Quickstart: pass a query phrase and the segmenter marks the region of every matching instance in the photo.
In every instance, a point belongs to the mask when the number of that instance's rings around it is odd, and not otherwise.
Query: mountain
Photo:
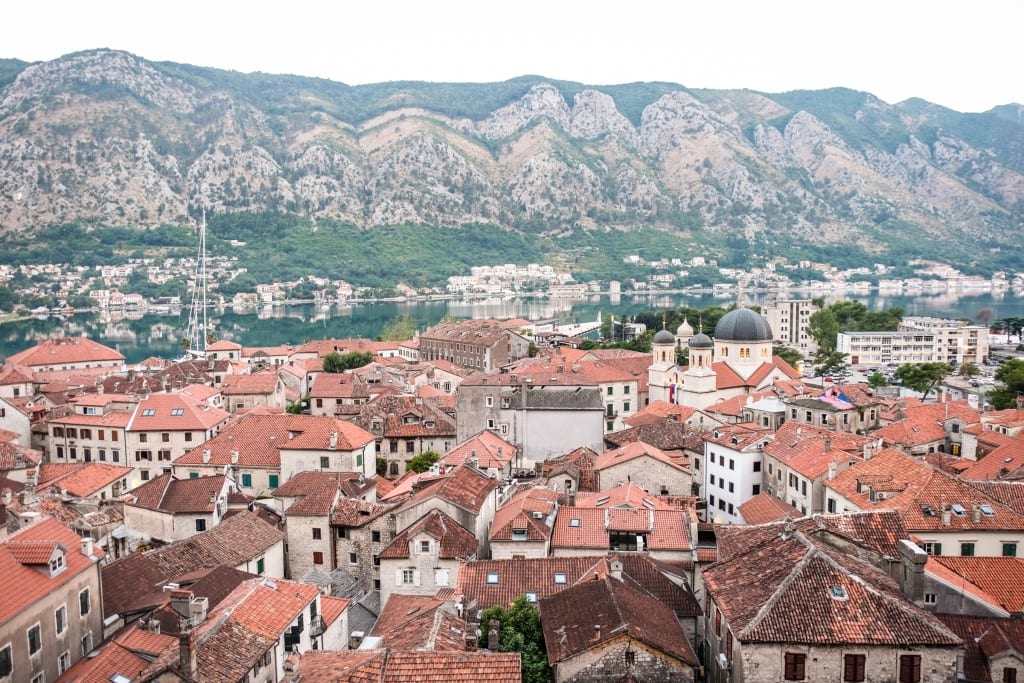
[[[400,82],[355,86],[306,77],[239,73],[174,63],[155,63],[120,51],[94,50],[39,64],[0,59],[0,231],[25,238],[50,225],[150,227],[184,223],[202,205],[215,215],[282,214],[369,231],[398,226],[449,227],[546,239],[569,250],[603,233],[657,232],[659,249],[678,244],[678,254],[702,254],[751,263],[776,255],[813,259],[840,256],[869,265],[923,258],[952,261],[967,268],[1012,267],[1022,270],[1018,235],[1024,212],[1024,105],[1005,105],[982,114],[963,114],[917,99],[890,106],[868,93],[839,89],[771,94],[751,91],[695,90],[666,82],[592,86],[527,76],[500,83],[466,84]]]

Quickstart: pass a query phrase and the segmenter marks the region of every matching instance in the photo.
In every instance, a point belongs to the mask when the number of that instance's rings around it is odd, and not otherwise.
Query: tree
[[[959,374],[964,377],[971,378],[978,376],[981,372],[979,367],[973,363],[965,362],[959,368]]]
[[[387,460],[380,456],[376,456],[376,474],[381,477],[385,477],[387,472],[388,464]]]
[[[795,368],[796,367],[803,362],[803,355],[798,351],[789,347],[781,346],[775,346],[773,349],[773,355],[777,356]]]
[[[428,471],[433,465],[439,461],[440,456],[437,452],[427,450],[415,456],[408,461],[406,465],[406,471],[413,471],[419,473]]]
[[[831,352],[835,350],[837,334],[840,330],[839,323],[834,312],[829,307],[813,313],[810,317],[808,323],[808,332],[814,339],[820,351]]]
[[[341,354],[336,351],[332,351],[323,357],[323,366],[324,372],[331,373],[340,373],[350,369],[355,369],[366,365],[373,361],[373,354],[369,352],[361,352],[353,351]]]
[[[1024,394],[1024,360],[1012,359],[1006,362],[996,371],[995,378],[1004,384],[989,392],[988,397],[989,402],[997,409],[1005,409],[1015,407],[1018,397]]]
[[[498,652],[519,652],[521,656],[522,682],[527,683],[548,683],[554,679],[547,659],[546,648],[538,610],[529,603],[525,596],[518,596],[507,610],[499,605],[484,610],[481,615],[481,630],[480,647],[487,647],[491,621],[497,621],[499,625],[498,640]]]
[[[873,389],[888,386],[889,384],[888,380],[885,375],[880,372],[876,371],[867,378],[868,386]]]
[[[948,363],[936,362],[929,363],[902,365],[897,369],[895,376],[906,387],[922,393],[922,399],[927,397],[932,388],[949,374],[950,370]]]
[[[835,351],[827,352],[823,353],[820,349],[815,359],[818,373],[823,375],[842,371],[849,365],[846,361],[847,354]]]

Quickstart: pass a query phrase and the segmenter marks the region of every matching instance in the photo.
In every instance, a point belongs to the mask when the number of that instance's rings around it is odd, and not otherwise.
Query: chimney
[[[927,553],[911,541],[904,539],[899,542],[900,565],[899,570],[901,574],[898,580],[902,592],[906,598],[919,606],[923,606],[923,597],[925,566],[928,558]]]
[[[238,465],[239,461],[239,451],[236,449],[232,449],[230,452],[230,461],[231,465]]]
[[[202,462],[207,465],[211,459],[211,452],[209,448],[204,448],[202,452]]]
[[[338,435],[337,431],[331,431],[329,439],[329,450],[336,450],[338,441]]]
[[[874,443],[865,443],[863,449],[863,458],[865,461],[871,459],[873,455]]]
[[[496,619],[492,619],[490,622],[487,643],[488,641],[488,649],[494,652],[499,651],[499,630],[500,622]]]
[[[192,592],[186,589],[180,589],[171,590],[171,599],[170,603],[172,608],[182,617],[187,619],[191,619],[191,611],[189,606],[194,596]]]
[[[81,551],[83,555],[91,560],[93,557],[93,539],[89,537],[82,538],[80,543],[81,547]]]
[[[948,507],[944,506],[941,513],[941,522],[943,526],[950,526],[951,522],[951,511]]]
[[[831,439],[828,435],[823,439],[824,453],[828,453],[831,449]]]
[[[12,492],[10,488],[4,488],[0,494],[0,501],[5,505],[10,505],[12,501]]]
[[[618,580],[622,580],[622,572],[623,566],[620,560],[615,559],[610,562],[610,572],[613,578]]]
[[[198,664],[196,646],[196,640],[194,636],[195,630],[190,626],[181,631],[178,636],[179,644],[179,674],[186,683],[198,683],[199,679]]]
[[[973,521],[976,525],[981,522],[981,509],[979,505],[973,505]]]
[[[358,630],[350,632],[349,643],[349,649],[358,649],[363,641],[364,637],[364,631]]]
[[[837,466],[835,461],[830,461],[828,465],[828,480],[834,480],[837,472]]]

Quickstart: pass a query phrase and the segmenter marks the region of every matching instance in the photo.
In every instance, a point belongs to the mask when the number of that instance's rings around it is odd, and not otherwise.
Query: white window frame
[[[68,629],[68,618],[66,604],[66,602],[57,607],[54,612],[55,632],[57,636],[63,635]],[[58,619],[58,616],[63,612],[63,617]]]

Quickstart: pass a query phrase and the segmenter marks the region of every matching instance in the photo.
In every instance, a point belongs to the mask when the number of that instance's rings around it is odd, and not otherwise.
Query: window
[[[554,575],[554,583],[557,585],[565,585],[567,582],[567,577],[565,573],[557,572]]]
[[[195,527],[197,532],[202,532],[206,530],[206,520],[202,518],[197,518],[195,521]]]
[[[716,609],[715,614],[715,633],[716,637],[720,637],[721,633],[721,629],[722,621],[721,614],[720,610]]]
[[[241,476],[242,481],[241,482],[242,486],[248,488],[252,488],[252,475],[244,472]]]
[[[852,682],[861,682],[865,681],[865,673],[866,655],[862,654],[846,654],[844,657],[844,668],[843,681]]]
[[[735,460],[731,459],[729,461],[729,466],[728,466],[730,470],[734,470],[734,461]]]
[[[260,557],[257,561],[257,574],[262,575],[265,570],[265,558]]]
[[[140,443],[146,443],[148,440],[148,435],[145,433],[140,433],[139,438]]]
[[[321,528],[317,527],[312,528],[312,540],[322,540],[322,533]]]
[[[170,440],[170,434],[167,432],[163,432],[161,435],[161,441],[167,444]]]
[[[805,680],[805,665],[806,655],[802,653],[796,653],[786,652],[784,660],[784,679],[798,681]]]
[[[756,472],[761,472],[761,467],[762,463],[759,461],[755,460],[754,462],[753,460],[753,472],[758,473]]]
[[[961,556],[968,557],[974,556],[975,552],[975,544],[972,542],[961,542],[960,547],[960,552]]]
[[[66,650],[60,654],[58,658],[58,675],[62,674],[70,668],[70,652]]]
[[[29,654],[33,655],[40,651],[41,647],[41,634],[40,625],[37,623],[29,628],[27,632],[28,645],[29,649]]]
[[[142,415],[145,416],[151,416],[155,415],[155,409],[149,408],[142,410]]]
[[[714,486],[715,484],[716,486],[716,475],[712,474],[710,476],[710,485]]]
[[[908,654],[899,656],[899,668],[898,679],[899,683],[919,683],[921,680],[921,655]]]
[[[55,611],[55,618],[56,634],[59,635],[63,634],[67,627],[67,619],[66,606],[62,605]]]
[[[277,488],[279,485],[279,475],[271,474],[269,477],[269,488]]]
[[[12,648],[10,644],[6,644],[0,651],[0,677],[11,675],[13,669]]]
[[[92,651],[93,645],[93,640],[92,631],[90,629],[81,637],[80,641],[81,655],[84,657]]]
[[[314,551],[313,554],[313,563],[316,565],[323,565],[323,553],[320,551]]]
[[[1002,678],[1003,683],[1016,683],[1017,679],[1017,672],[1016,668],[1004,668]]]
[[[80,592],[79,596],[80,616],[85,616],[89,614],[91,610],[90,593],[89,589],[87,588]]]
[[[924,593],[924,605],[935,605],[937,602],[937,595],[934,593]]]
[[[172,408],[170,412],[171,416],[182,416],[184,412],[183,408]]]
[[[431,552],[431,540],[420,540],[420,553],[427,553]]]
[[[629,412],[631,408],[630,406],[630,402],[626,401],[628,402],[624,402],[623,407],[623,411],[625,412]]]
[[[752,495],[755,496],[759,495],[761,491],[761,485],[759,484],[756,484],[752,485]]]
[[[493,407],[494,403],[494,399],[493,396],[486,396],[485,399],[485,406],[488,407]]]
[[[184,435],[184,441],[187,442],[191,442],[192,440],[192,432],[185,432]]]
[[[728,482],[728,491],[729,493],[733,493],[734,491],[734,483],[732,482]]]
[[[613,394],[614,389],[613,386],[608,386],[606,392],[608,396],[612,396]]]
[[[934,555],[938,556],[942,554],[942,548],[941,543],[935,542],[925,542],[924,547],[925,552],[930,555]]]
[[[1017,553],[1017,544],[1013,542],[1003,542],[1002,545],[1002,556],[1007,557],[1016,557]]]
[[[381,539],[381,532],[378,530],[373,530],[371,533],[371,541],[380,543]]]
[[[358,558],[356,553],[350,551],[349,556],[349,563],[353,565],[358,564]]]
[[[415,569],[402,569],[401,572],[401,584],[411,585],[414,583],[415,573]]]
[[[379,566],[380,564],[380,559],[378,555],[374,555],[372,558],[372,562],[373,566]]]

